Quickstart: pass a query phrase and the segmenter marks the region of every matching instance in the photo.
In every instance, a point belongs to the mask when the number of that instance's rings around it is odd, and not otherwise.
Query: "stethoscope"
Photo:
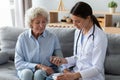
[[[81,32],[82,34],[82,29],[81,31],[80,29],[79,34],[76,41],[75,54],[76,56],[75,57],[77,60],[77,51],[78,43]],[[93,31],[88,37],[86,43],[84,47],[85,47],[89,39],[89,38],[93,36],[93,39],[92,39],[94,42],[94,37],[95,27],[95,23],[93,27]],[[83,47],[83,49],[84,49],[84,48]]]

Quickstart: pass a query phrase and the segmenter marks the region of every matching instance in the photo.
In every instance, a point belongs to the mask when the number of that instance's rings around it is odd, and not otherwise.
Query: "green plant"
[[[108,3],[108,7],[111,8],[116,8],[118,6],[117,3],[118,2],[112,1]]]

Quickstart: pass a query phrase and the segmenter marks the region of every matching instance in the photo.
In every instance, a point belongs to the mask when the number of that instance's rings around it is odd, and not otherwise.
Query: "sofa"
[[[0,28],[0,80],[19,80],[17,76],[17,75],[14,64],[14,55],[15,47],[17,39],[17,38],[19,35],[21,33],[27,29],[28,28],[19,28],[13,27],[5,26]],[[106,54],[104,69],[105,67],[105,80],[120,80],[120,62],[119,64],[120,58],[120,34],[110,34],[106,33],[106,34],[108,38],[108,46]],[[75,28],[57,28],[47,27],[46,29],[50,31],[52,33],[56,34],[58,36],[62,50],[64,58],[65,57],[71,56],[73,51],[74,34]]]

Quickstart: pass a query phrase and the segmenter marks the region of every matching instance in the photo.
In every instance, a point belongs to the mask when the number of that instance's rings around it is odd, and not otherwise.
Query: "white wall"
[[[66,9],[70,10],[75,3],[79,1],[83,1],[88,3],[89,4],[90,4],[93,9],[93,10],[98,11],[109,11],[108,6],[108,2],[112,0],[63,0],[64,4]],[[45,8],[49,11],[50,10],[56,10],[58,6],[59,0],[33,0],[33,6],[41,6]],[[113,23],[116,22],[118,22],[119,21],[120,23],[120,16],[113,16]],[[116,1],[118,4],[118,6],[116,10],[118,12],[120,12],[120,0],[113,0]]]
[[[59,0],[32,0],[32,2],[33,4],[31,5],[36,6],[41,6],[47,9],[48,10],[56,10],[58,6],[59,2]],[[72,7],[77,1],[78,0],[63,0],[65,8],[70,10]]]
[[[89,3],[93,9],[94,10],[99,10],[106,11],[107,10],[108,12],[108,8],[107,5],[109,1],[112,1],[110,0],[63,0],[64,4],[67,9],[71,9],[71,8],[75,3],[79,1],[83,1]],[[32,3],[33,1],[33,6],[42,6],[48,9],[48,10],[57,9],[59,1],[60,0],[33,0]],[[119,11],[120,13],[120,0],[113,0],[116,1],[118,4],[117,11]]]

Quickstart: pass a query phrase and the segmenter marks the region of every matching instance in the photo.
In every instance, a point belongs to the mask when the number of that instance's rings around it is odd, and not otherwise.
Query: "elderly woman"
[[[55,72],[58,72],[58,67],[50,63],[50,57],[53,56],[58,56],[62,57],[62,54],[59,42],[57,37],[53,34],[46,30],[45,29],[48,22],[48,15],[47,11],[42,8],[38,7],[33,7],[35,8],[31,8],[26,12],[25,17],[25,24],[31,28],[27,30],[20,34],[17,41],[16,45],[15,56],[15,66],[17,70],[18,75],[21,80],[44,80],[46,76],[47,76]]]

